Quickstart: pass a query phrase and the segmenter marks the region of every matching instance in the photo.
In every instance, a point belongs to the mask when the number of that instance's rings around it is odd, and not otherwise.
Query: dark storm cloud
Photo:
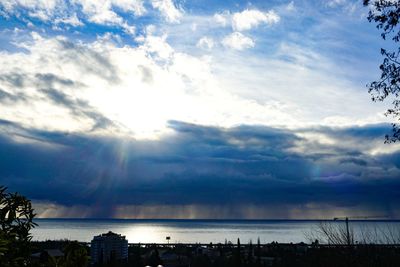
[[[299,151],[294,148],[311,141],[299,137],[294,131],[257,126],[241,126],[233,128],[208,127],[174,121],[170,121],[170,126],[176,133],[157,141],[142,141],[68,134],[26,129],[9,121],[0,121],[0,182],[37,200],[50,201],[65,205],[101,205],[105,206],[146,204],[163,205],[258,205],[306,205],[310,203],[327,204],[340,207],[351,207],[359,205],[378,207],[389,212],[400,204],[400,176],[398,152],[372,156],[359,148],[330,147],[331,153],[320,153],[317,158],[312,150]],[[339,129],[317,129],[319,133],[335,136],[347,135],[348,142],[370,142],[383,139],[380,134],[389,126],[380,126]],[[69,103],[61,96],[53,96],[59,101]],[[316,129],[306,130],[315,133]],[[314,141],[313,148],[317,146]]]
[[[383,137],[387,134],[388,130],[390,127],[385,124],[371,124],[373,125],[360,126],[346,127],[348,128],[338,127],[315,127],[305,130],[308,131],[312,130],[315,133],[321,133],[329,135],[329,136],[345,140],[348,138],[352,139],[353,138],[357,138],[357,142],[360,143],[366,142],[376,138]]]
[[[358,165],[362,166],[366,166],[368,164],[365,160],[353,157],[348,157],[350,158],[344,158],[339,160],[340,163],[343,164],[347,164],[349,163]]]
[[[380,160],[386,162],[392,162],[396,167],[400,169],[400,152],[397,152],[393,153],[380,156],[379,157]]]

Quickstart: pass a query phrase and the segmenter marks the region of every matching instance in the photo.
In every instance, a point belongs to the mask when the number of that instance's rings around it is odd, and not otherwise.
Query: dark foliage
[[[196,255],[198,256],[194,256],[191,263],[191,267],[211,267],[211,261],[208,256],[204,255]]]
[[[400,47],[395,51],[389,51],[382,48],[381,53],[384,58],[383,63],[380,65],[381,75],[380,79],[367,85],[373,101],[382,101],[393,96],[392,107],[385,112],[386,116],[393,116],[397,121],[400,121],[400,102],[399,98],[400,90],[400,63],[399,59],[400,51]],[[377,24],[377,28],[382,31],[381,35],[384,40],[390,38],[397,44],[400,40],[400,30],[398,27],[400,16],[400,1],[396,0],[377,0],[373,1],[367,0],[363,1],[364,6],[370,6],[368,17],[369,22],[374,22]],[[393,124],[393,132],[392,136],[386,135],[386,142],[393,142],[400,141],[400,126],[398,122]]]
[[[147,265],[151,266],[155,266],[162,265],[163,262],[162,261],[160,258],[159,252],[157,247],[153,247],[155,248],[150,252],[150,256],[148,258],[146,262],[146,267]]]
[[[142,267],[149,266],[156,267],[160,264],[165,267],[229,267],[236,266],[239,259],[241,267],[290,267],[288,266],[298,267],[395,267],[399,266],[400,258],[400,245],[377,245],[371,244],[339,245],[321,245],[316,242],[310,245],[302,243],[298,244],[280,244],[276,242],[268,244],[261,244],[257,241],[257,245],[250,244],[241,244],[239,249],[237,245],[229,244],[218,244],[206,247],[202,246],[208,252],[219,252],[207,254],[199,251],[199,245],[172,244],[167,246],[154,244],[148,245],[132,244],[129,248],[129,257],[127,262],[105,264],[96,266],[109,267]],[[173,262],[164,262],[161,258],[165,252],[174,254],[179,257]],[[57,243],[36,242],[36,246],[39,250],[51,247],[59,247]],[[56,265],[46,264],[34,265],[40,267],[47,267],[54,266],[65,267],[62,257]],[[67,247],[70,241],[64,241],[62,245],[65,254],[67,251]],[[80,247],[85,247],[85,244],[80,244]],[[236,258],[239,254],[240,250],[240,259]],[[86,247],[87,250],[91,248]]]
[[[30,200],[16,193],[10,193],[6,192],[7,188],[3,186],[0,186],[0,266],[27,266],[29,263],[31,250],[30,243],[32,237],[30,234],[30,230],[37,225],[32,221],[35,215]]]
[[[82,245],[76,241],[72,242],[71,242],[65,247],[64,252],[64,265],[62,266],[69,267],[85,267],[88,265],[88,261],[89,259],[86,247]]]
[[[141,255],[142,255],[141,250],[141,249],[140,245],[136,246],[135,246],[131,248],[132,253],[129,256],[129,257],[131,264],[132,267],[140,267],[144,266],[143,261]]]

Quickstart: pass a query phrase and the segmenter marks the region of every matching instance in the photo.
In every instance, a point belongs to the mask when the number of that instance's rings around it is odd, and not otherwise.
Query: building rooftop
[[[123,236],[120,234],[115,233],[111,231],[107,232],[100,235],[95,236],[94,235],[93,240],[110,239],[114,239],[125,240],[125,236]]]

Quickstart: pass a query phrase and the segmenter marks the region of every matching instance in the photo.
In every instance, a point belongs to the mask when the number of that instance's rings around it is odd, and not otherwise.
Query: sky
[[[374,103],[366,85],[379,78],[380,48],[393,48],[393,43],[381,39],[379,30],[367,20],[368,7],[356,0],[294,1],[127,0],[1,0],[0,8],[0,183],[30,198],[39,217],[92,218],[267,219],[306,219],[345,216],[384,216],[400,220],[400,147],[398,143],[384,144],[385,133],[390,135],[393,119],[384,115],[391,101]]]

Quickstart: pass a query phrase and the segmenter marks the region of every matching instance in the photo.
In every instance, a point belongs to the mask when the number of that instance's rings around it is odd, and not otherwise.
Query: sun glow
[[[165,241],[165,234],[167,233],[166,229],[163,228],[158,226],[137,225],[137,226],[129,228],[126,233],[125,233],[129,242],[138,243],[143,242],[145,239],[147,243],[161,243]]]
[[[36,33],[31,34],[32,40],[18,45],[30,53],[3,54],[2,66],[10,66],[19,65],[18,69],[5,68],[10,73],[5,73],[5,77],[15,72],[26,78],[25,85],[4,84],[2,88],[6,93],[20,88],[29,103],[20,102],[0,110],[1,118],[37,128],[60,131],[108,134],[115,135],[122,134],[138,139],[158,139],[172,131],[168,127],[168,121],[172,120],[204,125],[223,127],[230,127],[242,124],[293,127],[304,127],[319,123],[325,118],[336,118],[327,120],[325,124],[341,124],[340,116],[333,117],[324,107],[320,112],[310,112],[308,105],[314,108],[320,101],[320,96],[314,93],[330,84],[329,90],[333,91],[347,83],[341,80],[337,81],[325,73],[323,68],[305,68],[301,63],[267,58],[250,57],[244,62],[242,57],[230,51],[230,62],[214,53],[196,54],[185,53],[174,48],[169,44],[167,35],[155,36],[150,30],[146,31],[143,36],[137,36],[135,45],[116,46],[112,34],[98,37],[95,41],[72,43],[65,37],[43,37]],[[344,110],[340,101],[328,100],[329,104],[338,103],[339,107],[333,107],[328,110]],[[368,118],[369,122],[381,121],[382,117]],[[297,48],[292,53],[305,53]],[[350,95],[347,99],[360,99]],[[46,58],[47,64],[43,64],[42,58]],[[332,140],[320,139],[325,143]],[[311,84],[310,80],[320,81]],[[346,94],[354,93],[349,90]]]

